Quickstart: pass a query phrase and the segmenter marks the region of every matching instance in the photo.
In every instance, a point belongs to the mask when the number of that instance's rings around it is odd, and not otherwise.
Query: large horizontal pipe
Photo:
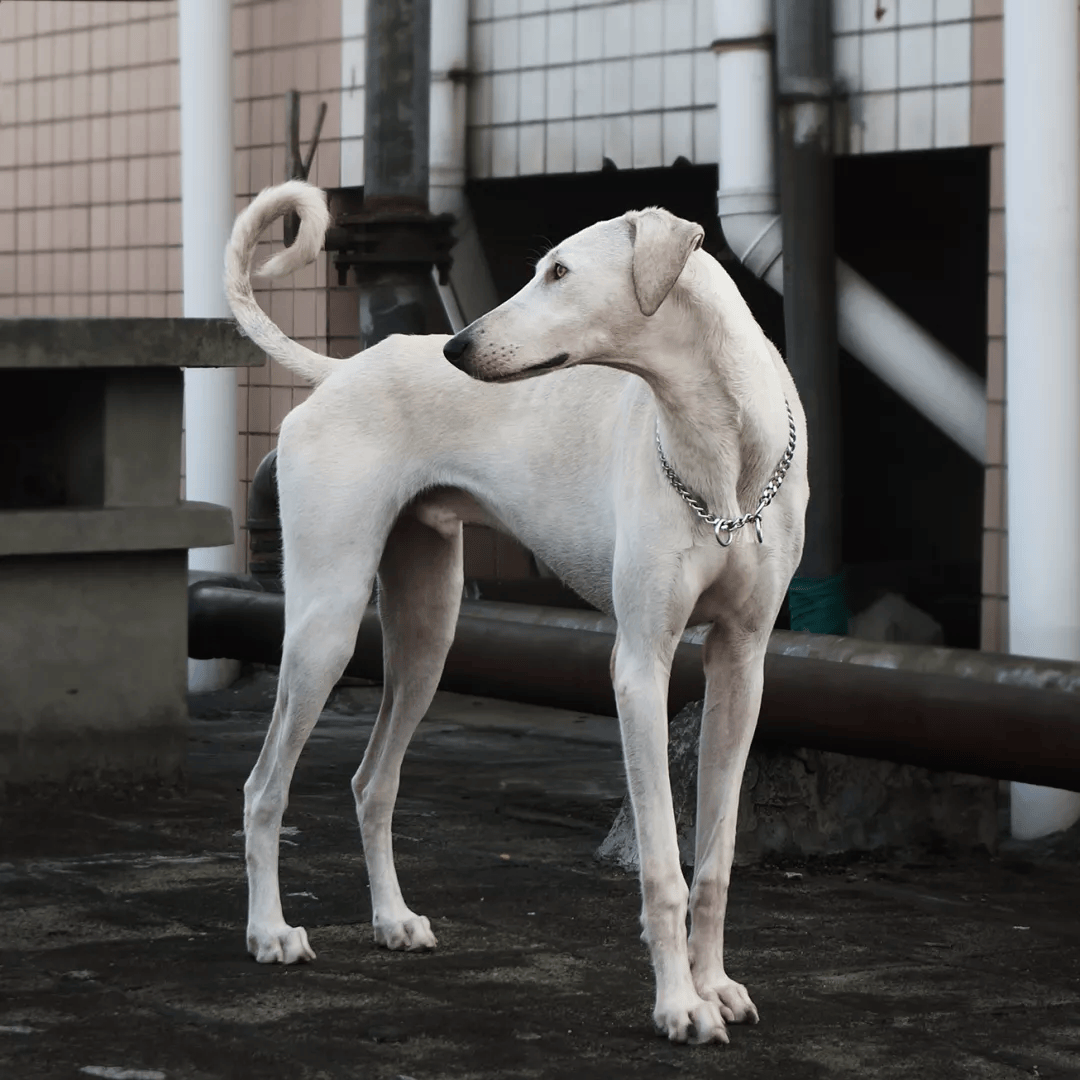
[[[770,652],[766,660],[765,689],[758,729],[758,739],[1080,791],[1080,697],[1062,690],[1004,684],[983,679]],[[531,609],[532,622],[492,617],[490,604],[465,603],[440,686],[444,689],[611,715],[616,712],[608,667],[614,637],[604,616],[573,612],[554,612],[546,622]],[[283,595],[235,590],[201,582],[189,588],[189,654],[194,658],[228,657],[248,661],[279,663],[284,624]],[[674,710],[703,696],[700,635],[690,632],[678,647],[670,679],[669,707]],[[381,635],[377,614],[369,609],[362,621],[348,674],[375,679],[382,678]],[[590,629],[574,629],[558,623],[578,616]]]

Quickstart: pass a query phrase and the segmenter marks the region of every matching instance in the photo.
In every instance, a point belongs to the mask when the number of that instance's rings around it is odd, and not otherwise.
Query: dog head
[[[539,261],[532,280],[512,298],[472,323],[446,343],[443,354],[453,365],[481,381],[512,381],[583,363],[605,364],[646,375],[639,362],[662,329],[665,303],[704,236],[702,227],[656,207],[592,225],[557,245]]]

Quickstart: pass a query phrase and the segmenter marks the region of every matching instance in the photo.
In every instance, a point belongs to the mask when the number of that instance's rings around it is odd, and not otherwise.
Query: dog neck
[[[700,251],[694,255],[664,307],[671,306],[658,330],[666,342],[665,353],[674,360],[650,382],[657,404],[660,435],[668,461],[685,485],[717,516],[732,518],[756,508],[763,488],[783,455],[789,435],[784,393],[771,346],[730,277],[712,257]]]

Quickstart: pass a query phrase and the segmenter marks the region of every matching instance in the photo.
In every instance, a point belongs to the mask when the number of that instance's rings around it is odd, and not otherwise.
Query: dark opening
[[[860,611],[884,591],[897,591],[941,622],[948,646],[979,647],[983,469],[853,358],[841,352],[840,369],[843,448],[843,538],[852,610]],[[989,197],[989,154],[985,148],[840,158],[836,162],[836,247],[840,255],[980,375],[986,376],[986,281]],[[706,227],[705,248],[724,261],[769,337],[784,351],[783,299],[744,270],[726,251],[715,213],[716,166],[685,167],[470,182],[468,189],[478,229],[501,298],[508,298],[529,280],[535,260],[553,244],[595,221],[657,204]],[[787,626],[785,610],[777,625]]]

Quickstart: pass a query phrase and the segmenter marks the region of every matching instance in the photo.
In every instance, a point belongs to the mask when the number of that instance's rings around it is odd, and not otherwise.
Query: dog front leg
[[[645,642],[618,633],[612,664],[614,686],[620,721],[628,786],[635,820],[643,901],[642,936],[650,951],[656,979],[656,1000],[653,1018],[659,1032],[676,1042],[728,1042],[725,1025],[718,1002],[704,1000],[694,986],[688,959],[686,925],[688,890],[681,870],[667,761],[667,686],[676,639],[667,640],[661,656]]]
[[[691,923],[689,954],[696,989],[704,999],[718,1003],[726,1021],[757,1023],[759,1014],[745,987],[728,976],[724,964],[724,924],[733,858],[741,782],[761,703],[766,635],[731,635],[714,625],[704,644],[706,692],[699,748],[695,870],[690,897]]]

